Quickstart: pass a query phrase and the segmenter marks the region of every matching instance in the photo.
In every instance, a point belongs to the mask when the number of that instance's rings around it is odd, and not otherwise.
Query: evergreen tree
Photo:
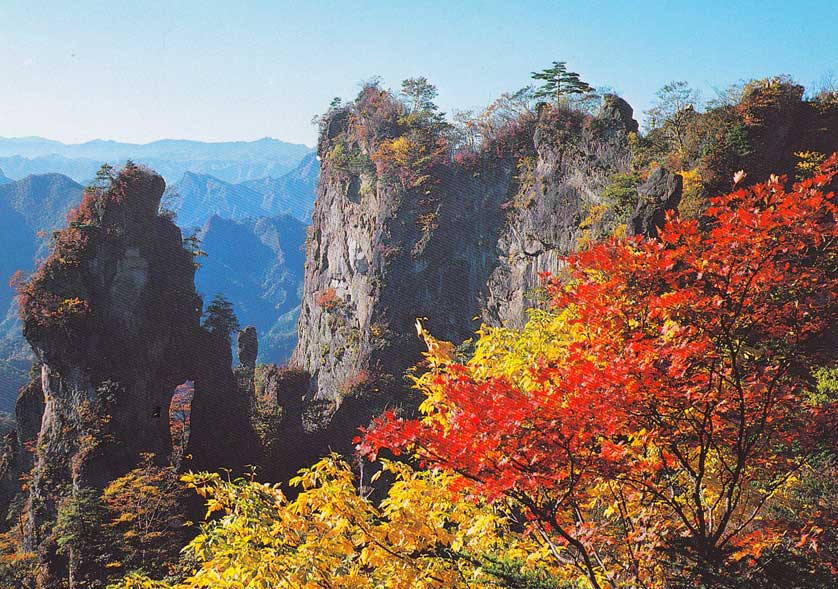
[[[219,334],[229,341],[232,333],[236,332],[239,328],[239,324],[233,309],[232,303],[222,294],[218,292],[207,307],[204,314],[203,327],[213,334]]]
[[[59,505],[57,518],[53,533],[60,554],[66,555],[68,560],[67,577],[68,589],[99,586],[105,564],[109,559],[109,547],[101,532],[106,518],[105,510],[96,491],[88,486],[77,489]]]
[[[540,98],[547,97],[552,99],[557,103],[561,101],[562,96],[577,94],[587,94],[594,91],[592,87],[587,83],[581,80],[578,73],[567,71],[566,62],[562,61],[554,61],[551,67],[531,74],[533,79],[542,81],[541,86],[536,91],[535,96]]]

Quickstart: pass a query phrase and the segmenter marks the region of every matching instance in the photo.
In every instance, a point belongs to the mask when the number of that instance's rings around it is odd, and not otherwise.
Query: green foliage
[[[568,72],[565,61],[554,61],[550,67],[538,72],[533,72],[531,76],[533,80],[542,81],[534,96],[541,98],[549,98],[557,103],[561,102],[563,96],[592,93],[593,89],[589,84],[581,80],[580,75],[575,72]]]
[[[55,526],[52,533],[60,554],[66,555],[68,559],[68,582],[71,587],[101,587],[102,572],[111,560],[112,548],[102,530],[107,518],[107,512],[96,490],[88,487],[81,487],[74,490],[59,506]]]
[[[830,366],[828,367],[821,367],[815,370],[813,374],[816,380],[816,389],[810,397],[811,402],[817,405],[823,405],[833,402],[838,401],[838,366]]]
[[[335,140],[335,143],[328,156],[330,161],[338,168],[354,175],[375,174],[375,167],[369,156],[360,149],[358,145],[348,143],[344,135]]]
[[[269,456],[281,450],[279,443],[281,439],[283,420],[287,412],[286,408],[281,406],[276,396],[281,382],[286,382],[291,377],[304,378],[305,375],[290,368],[282,368],[272,364],[257,364],[254,373],[254,393],[250,407],[250,421],[259,439],[261,446]]]
[[[182,198],[179,192],[172,188],[168,188],[163,195],[158,210],[158,214],[168,219],[173,222],[176,220],[177,216],[176,210]]]
[[[410,108],[411,112],[433,112],[437,110],[437,106],[434,101],[438,94],[437,88],[424,77],[419,77],[405,79],[402,83],[402,95],[406,97],[410,102]]]
[[[238,320],[233,309],[232,303],[222,294],[218,292],[207,307],[204,313],[203,327],[211,333],[223,337],[230,342],[231,335],[237,331],[240,327]]]
[[[700,97],[698,92],[694,90],[684,81],[669,82],[657,92],[657,100],[646,113],[647,119],[647,126],[650,130],[660,128],[672,144],[679,149],[684,149],[685,137],[688,126],[694,118]]]
[[[97,172],[93,182],[87,188],[91,190],[98,190],[103,191],[109,188],[114,180],[116,179],[117,175],[116,171],[113,166],[107,163],[104,163]]]
[[[193,259],[193,264],[197,271],[201,264],[196,260],[201,257],[207,257],[207,252],[201,248],[202,242],[199,232],[196,230],[190,234],[183,238],[183,247],[189,252]]]
[[[497,579],[498,585],[507,589],[571,589],[579,584],[562,580],[542,569],[531,569],[523,560],[486,555],[479,561],[486,573]]]
[[[610,176],[608,183],[603,191],[602,197],[609,205],[614,213],[618,224],[625,223],[631,214],[633,213],[638,201],[638,194],[637,189],[640,183],[640,176],[636,173],[617,173]]]

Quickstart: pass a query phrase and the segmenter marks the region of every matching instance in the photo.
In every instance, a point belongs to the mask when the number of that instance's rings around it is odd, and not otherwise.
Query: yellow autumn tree
[[[547,559],[544,550],[529,538],[512,531],[504,511],[459,495],[452,489],[453,475],[437,470],[416,470],[401,462],[382,461],[382,472],[394,478],[385,498],[377,504],[359,492],[349,465],[333,455],[304,470],[290,484],[301,491],[295,500],[289,500],[278,486],[244,479],[229,481],[217,474],[188,474],[184,480],[206,499],[208,521],[184,551],[199,567],[176,585],[132,575],[114,587],[122,589],[250,588],[279,589],[349,589],[380,588],[405,589],[487,587],[554,587],[552,571],[539,567]]]

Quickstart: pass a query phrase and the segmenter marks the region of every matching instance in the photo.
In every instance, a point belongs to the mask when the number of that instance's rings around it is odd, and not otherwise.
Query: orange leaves
[[[731,574],[745,556],[756,559],[779,541],[784,529],[758,518],[791,472],[808,458],[801,448],[817,448],[817,426],[824,411],[801,402],[805,391],[811,388],[810,369],[825,361],[823,339],[827,329],[838,322],[836,260],[838,256],[837,210],[832,194],[824,191],[838,171],[838,158],[832,156],[818,174],[787,189],[782,178],[714,198],[702,223],[670,216],[658,240],[611,239],[567,257],[563,279],[545,277],[554,310],[534,317],[523,331],[483,329],[473,360],[463,366],[439,361],[417,384],[426,396],[420,422],[388,417],[375,423],[359,446],[365,451],[410,449],[426,462],[459,474],[462,486],[488,500],[514,501],[547,542],[575,547],[571,556],[595,587],[603,577],[656,586],[664,582],[657,554],[661,547],[676,549],[684,571],[719,565]]]
[[[371,155],[372,160],[376,167],[376,171],[379,177],[393,177],[398,178],[404,188],[414,188],[419,186],[427,180],[430,167],[442,161],[448,147],[444,139],[432,135],[429,131],[422,129],[414,129],[406,134],[400,135],[392,139],[382,141]]]
[[[334,288],[329,287],[320,293],[315,300],[315,303],[320,307],[327,310],[337,307],[341,302],[340,296],[338,297]]]

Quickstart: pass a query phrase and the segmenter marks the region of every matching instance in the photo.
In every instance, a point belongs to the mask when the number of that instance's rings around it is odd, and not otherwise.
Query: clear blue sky
[[[397,1],[296,2],[227,0],[180,1],[0,0],[0,136],[39,135],[71,142],[100,138],[142,142],[166,137],[211,140],[255,139],[266,136],[312,145],[316,139],[310,118],[324,110],[333,96],[355,96],[359,81],[377,74],[394,88],[405,77],[424,75],[439,87],[439,103],[444,110],[478,108],[503,92],[529,84],[529,72],[563,59],[593,85],[608,85],[620,91],[639,112],[647,108],[657,89],[669,80],[688,80],[710,97],[713,89],[743,79],[788,72],[807,86],[838,67],[838,1],[788,1],[692,2],[573,1]]]

